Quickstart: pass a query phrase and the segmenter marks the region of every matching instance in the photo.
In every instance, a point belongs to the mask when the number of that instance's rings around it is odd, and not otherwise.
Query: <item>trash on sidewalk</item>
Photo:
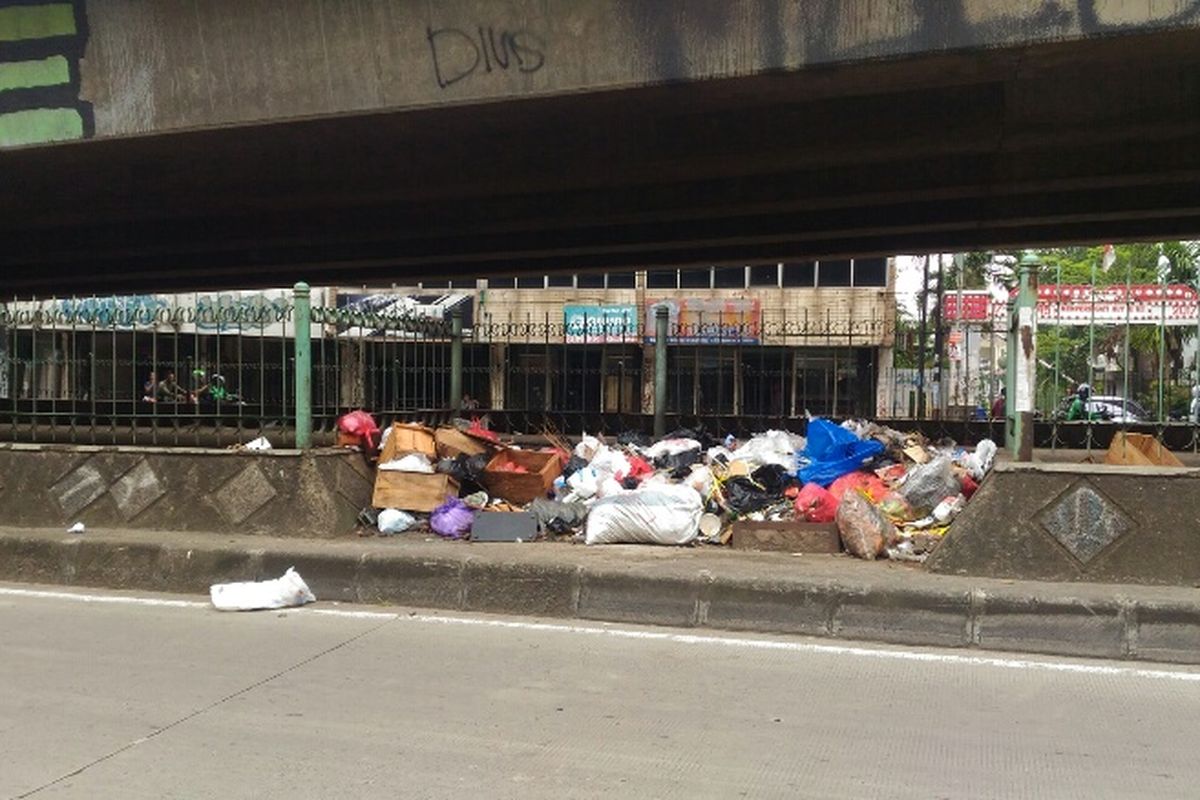
[[[1147,434],[1141,434],[1118,431],[1114,435],[1111,443],[1105,455],[1104,463],[1114,465],[1157,466],[1184,467],[1183,463],[1158,440]]]
[[[373,454],[377,447],[380,435],[380,431],[374,418],[362,409],[349,412],[339,417],[336,424],[337,432],[337,446],[342,447],[350,447],[357,446],[362,447],[365,452]]]
[[[243,449],[253,451],[265,451],[273,449],[272,446],[265,436],[261,436],[252,440],[244,445]]]
[[[971,450],[946,439],[932,444],[919,434],[905,434],[874,422],[853,420],[840,424],[814,417],[808,421],[806,438],[778,429],[740,439],[729,433],[719,438],[702,430],[678,430],[656,441],[627,431],[614,441],[593,433],[573,443],[548,430],[542,433],[549,446],[531,450],[479,437],[473,430],[402,425],[389,426],[376,476],[375,507],[405,512],[414,519],[409,529],[430,530],[446,538],[528,540],[536,538],[566,538],[585,543],[728,544],[735,540],[796,551],[829,552],[828,540],[836,529],[836,548],[867,559],[893,552],[904,560],[920,560],[933,547],[989,471],[996,456],[996,445],[987,439]],[[420,471],[395,472],[396,467]]]
[[[380,533],[384,535],[392,535],[404,532],[415,525],[416,519],[413,515],[401,510],[393,508],[385,508],[379,512],[376,523]]]
[[[210,598],[214,607],[223,611],[243,611],[273,609],[297,606],[316,601],[316,597],[294,568],[289,568],[280,578],[272,580],[215,584],[210,587]]]
[[[471,530],[476,512],[456,496],[446,497],[445,502],[433,510],[430,516],[430,528],[441,537],[452,539],[464,538]]]
[[[836,520],[841,539],[847,551],[854,555],[871,561],[880,556],[891,541],[897,538],[896,528],[883,512],[864,495],[856,491],[844,496],[839,505]]]
[[[590,545],[621,543],[642,543],[672,545],[683,545],[691,542],[698,536],[700,519],[703,509],[699,495],[690,487],[673,484],[656,484],[598,500],[590,509],[586,524],[586,543]]]
[[[80,521],[77,521],[68,528],[66,532],[76,534],[81,534],[86,531],[86,527],[84,523]]]
[[[537,537],[538,529],[538,520],[533,512],[503,512],[485,511],[475,516],[470,529],[470,541],[491,542],[524,542],[531,541]]]

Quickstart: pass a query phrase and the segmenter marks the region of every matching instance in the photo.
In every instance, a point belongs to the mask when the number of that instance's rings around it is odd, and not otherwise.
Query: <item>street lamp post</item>
[[[1165,254],[1160,254],[1158,261],[1158,273],[1160,293],[1160,307],[1161,311],[1160,324],[1160,334],[1158,390],[1158,415],[1160,424],[1166,421],[1166,411],[1164,404],[1165,361],[1166,349],[1165,337],[1166,319],[1166,293],[1171,264]]]

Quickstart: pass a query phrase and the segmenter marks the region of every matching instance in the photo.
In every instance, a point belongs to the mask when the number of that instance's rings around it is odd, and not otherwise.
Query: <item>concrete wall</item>
[[[0,518],[6,526],[64,528],[80,520],[90,527],[222,533],[244,533],[331,538],[352,532],[358,511],[370,503],[374,477],[359,453],[340,450],[306,452],[281,450],[262,452],[170,448],[31,445],[0,444]]]
[[[1200,586],[1200,469],[1039,463],[997,465],[926,564],[934,572],[1021,579]]]
[[[206,0],[89,0],[78,31],[86,46],[79,100],[94,108],[97,137],[328,114],[539,95],[741,75],[942,50],[1007,46],[1200,24],[1200,0],[728,0],[338,0]],[[90,135],[86,126],[68,133]]]

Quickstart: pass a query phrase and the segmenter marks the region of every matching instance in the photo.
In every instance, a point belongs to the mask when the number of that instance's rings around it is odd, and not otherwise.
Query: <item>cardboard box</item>
[[[452,427],[440,427],[435,434],[436,449],[438,458],[453,458],[459,455],[472,456],[492,452],[494,446]]]
[[[1105,463],[1110,465],[1159,466],[1184,467],[1183,463],[1152,436],[1145,434],[1129,433],[1118,431],[1114,435],[1105,457]]]
[[[380,462],[385,463],[410,453],[421,453],[427,456],[432,460],[436,458],[435,431],[429,427],[413,423],[394,423],[380,456]]]
[[[460,484],[448,475],[389,471],[377,471],[372,503],[375,508],[394,508],[411,512],[429,513],[444,503],[449,496],[458,496]]]
[[[733,549],[768,551],[811,553],[839,553],[842,549],[840,537],[836,523],[813,523],[790,521],[786,522],[739,520],[732,525],[732,545]]]
[[[489,494],[517,505],[523,505],[547,494],[556,478],[561,474],[561,463],[557,454],[511,449],[505,449],[496,454],[485,469],[483,476],[483,483]],[[515,464],[525,468],[526,472],[514,472],[504,467],[509,464]]]

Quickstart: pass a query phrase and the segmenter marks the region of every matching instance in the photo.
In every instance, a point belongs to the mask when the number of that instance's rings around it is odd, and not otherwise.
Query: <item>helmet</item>
[[[1089,396],[1091,391],[1090,385],[1086,383],[1081,383],[1077,389],[1077,394],[1082,397],[1085,398]]]

